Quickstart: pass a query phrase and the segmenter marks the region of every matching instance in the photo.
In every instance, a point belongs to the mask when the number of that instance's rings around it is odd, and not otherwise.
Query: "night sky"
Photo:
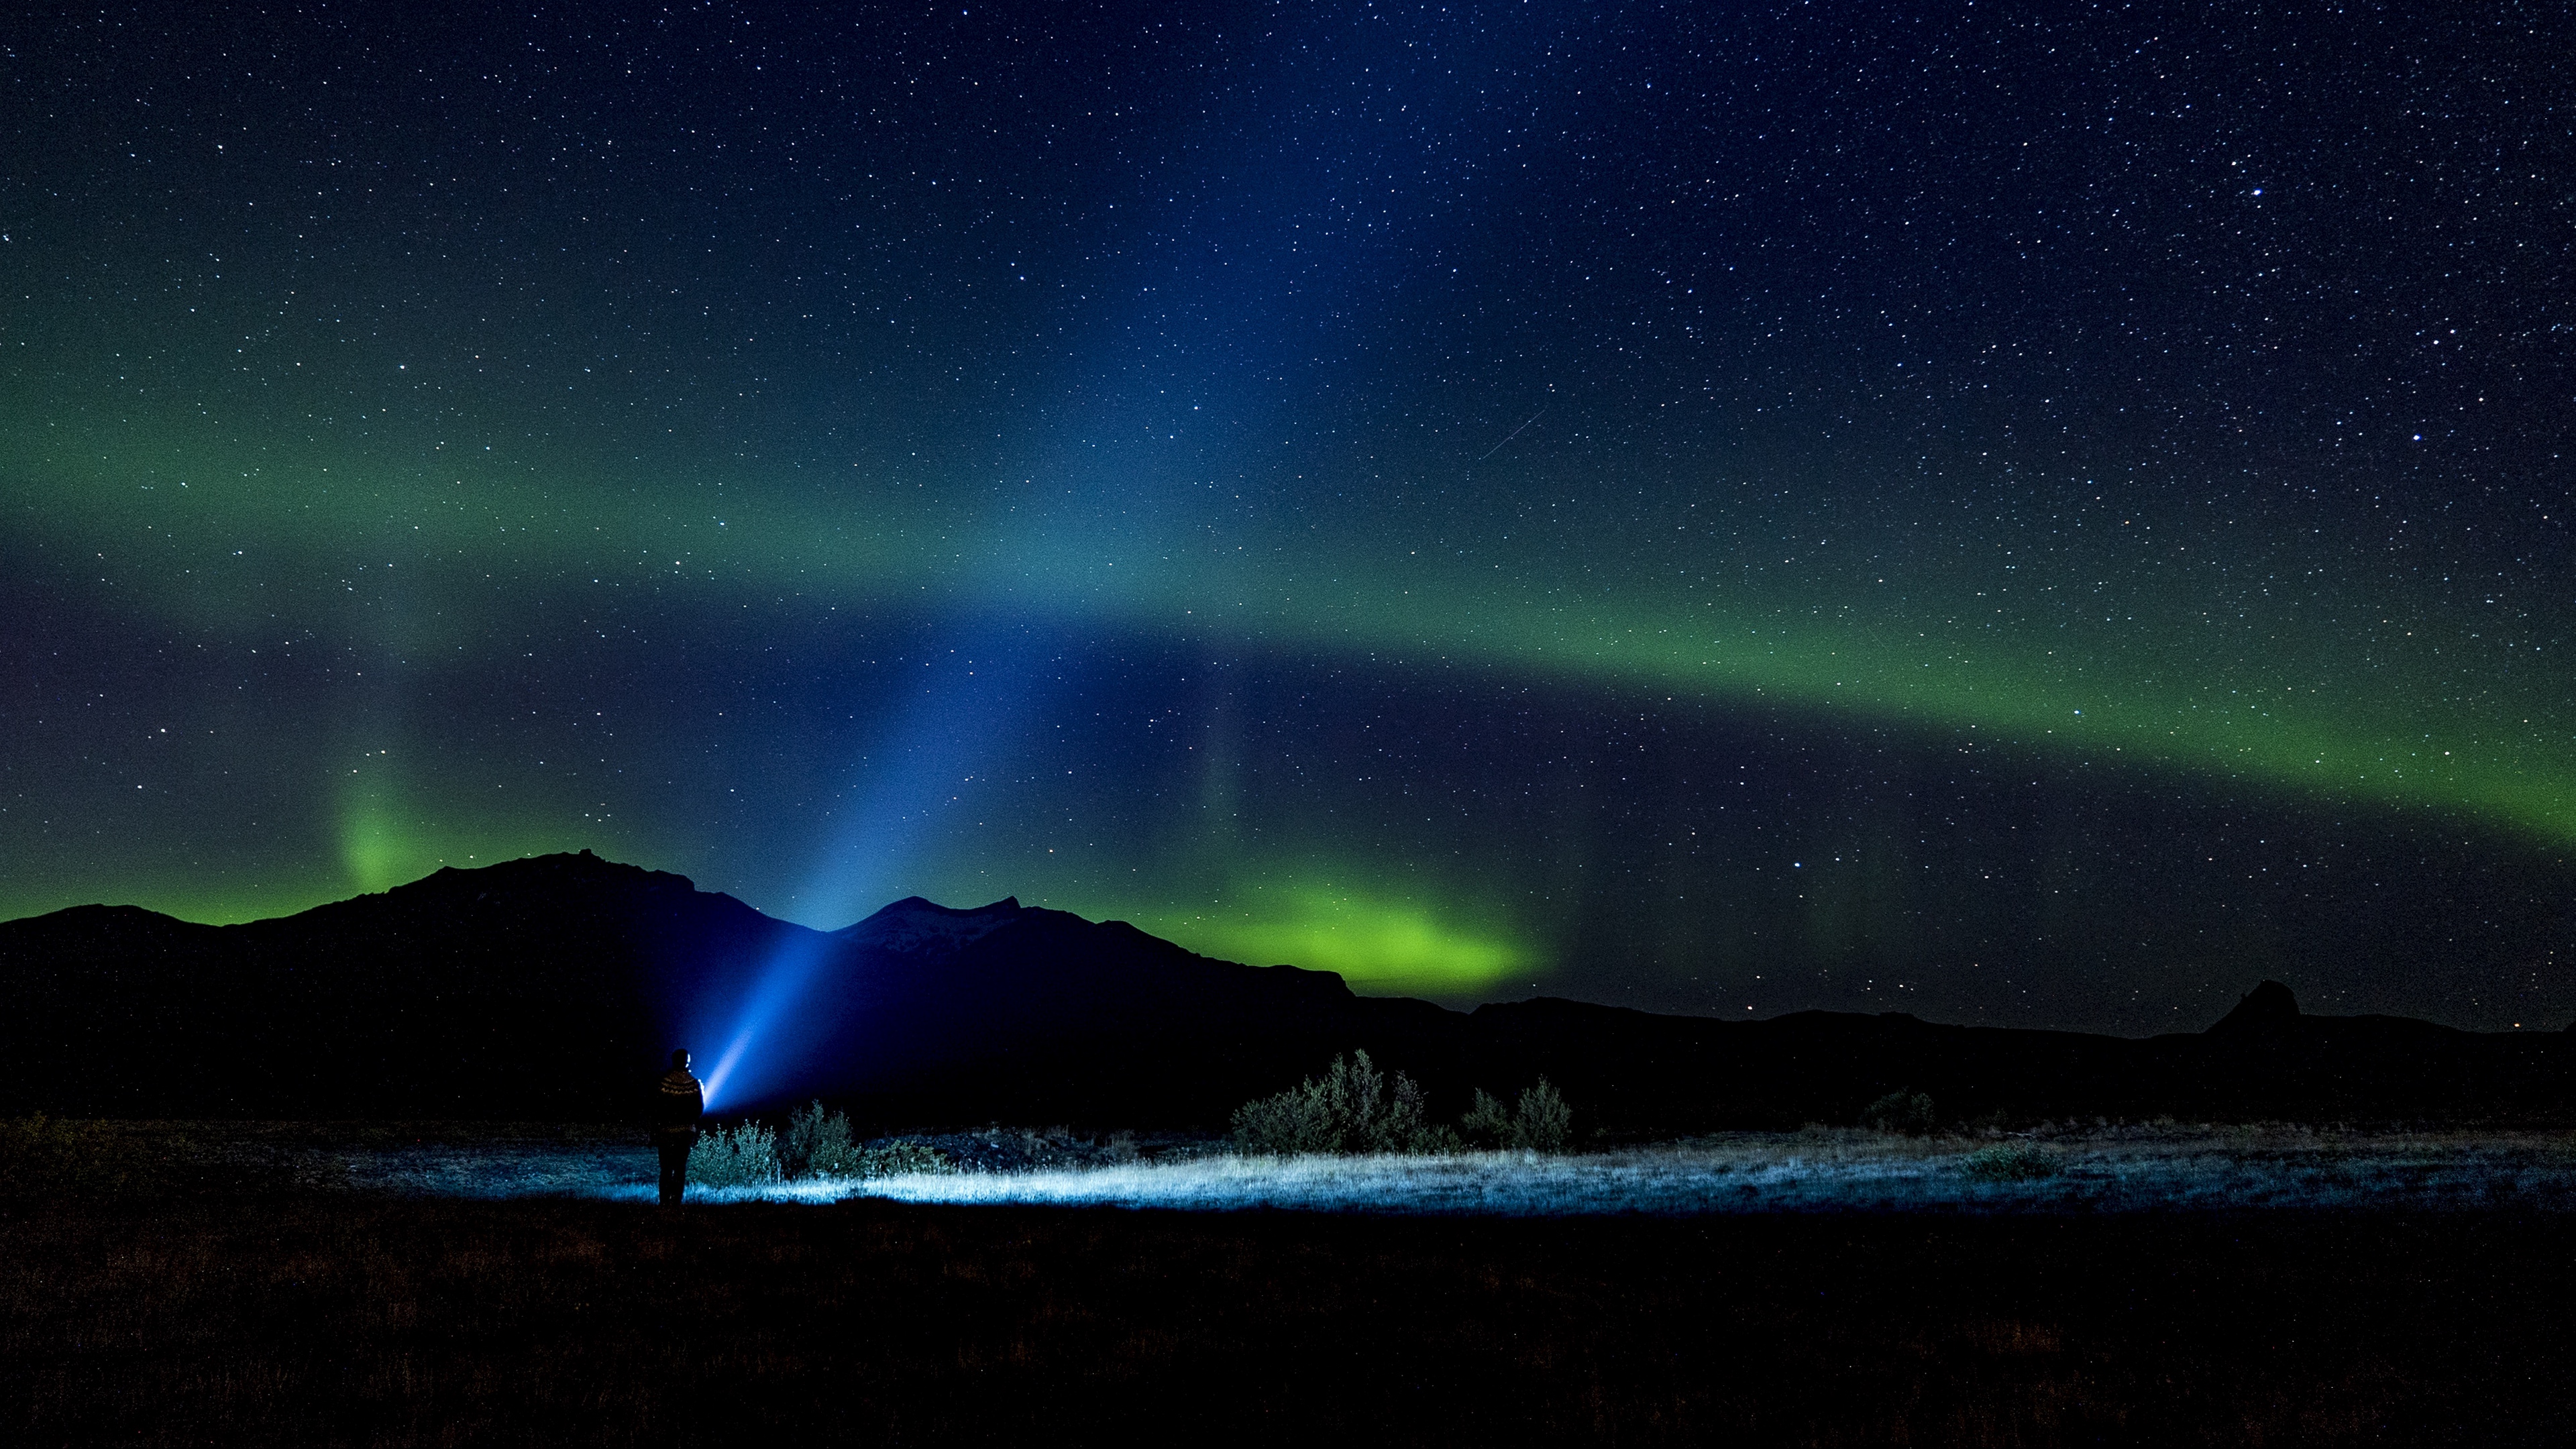
[[[2576,104],[2564,7],[1717,4],[808,6],[763,4],[81,8],[0,22],[0,917],[103,899],[238,921],[531,852],[587,847],[827,928],[912,892],[961,906],[1005,896],[1134,923],[1215,956],[1341,969],[1358,988],[1466,1003],[1541,993],[1746,1019],[1814,1006],[2134,1033],[2203,1027],[2266,976],[2318,1011],[2394,1011],[2482,1029],[2562,1027],[2576,1005]]]

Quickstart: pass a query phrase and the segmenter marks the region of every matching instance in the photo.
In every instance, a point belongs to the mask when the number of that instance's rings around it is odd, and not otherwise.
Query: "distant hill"
[[[1421,1001],[1356,997],[1334,973],[1213,961],[1132,928],[1005,901],[965,911],[908,898],[838,933],[795,927],[675,876],[599,860],[585,851],[458,871],[275,920],[211,928],[128,907],[82,907],[0,924],[1,1111],[164,1117],[628,1117],[695,1002],[736,998],[782,956],[803,962],[808,982],[767,1043],[800,1069],[769,1081],[778,1096],[827,1095],[876,1124],[984,1123],[1217,1126],[1239,1101],[1286,1086],[1354,1046],[1430,1085],[1436,1110],[1454,1114],[1478,1085],[1505,1095],[1547,1074],[1591,1124],[1635,1133],[1849,1121],[1874,1097],[1902,1087],[1930,1092],[1945,1119],[1976,1115],[2558,1121],[2576,1114],[2576,1034],[2473,1034],[2398,1017],[2307,1017],[2278,983],[2265,983],[2209,1032],[2132,1038],[1935,1025],[1907,1016],[1807,1012],[1755,1023],[1666,1016],[1548,998],[1454,1012]]]

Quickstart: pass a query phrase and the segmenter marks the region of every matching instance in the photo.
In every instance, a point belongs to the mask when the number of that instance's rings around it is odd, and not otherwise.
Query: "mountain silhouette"
[[[879,1125],[1018,1123],[1148,1127],[1219,1126],[1241,1101],[1291,1085],[1352,1047],[1427,1084],[1435,1112],[1453,1116],[1478,1086],[1507,1096],[1545,1074],[1575,1103],[1585,1126],[1632,1134],[1852,1121],[1865,1103],[1892,1089],[1927,1091],[1947,1121],[1983,1115],[2555,1122],[2576,1114],[2576,1034],[2473,1034],[2407,1018],[2305,1016],[2282,984],[2263,982],[2208,1032],[2141,1038],[1929,1024],[1908,1015],[1805,1012],[1753,1023],[1667,1015],[1547,998],[1454,1011],[1416,1000],[1357,997],[1334,973],[1212,960],[1136,929],[1004,900],[966,910],[909,897],[835,933],[785,923],[677,877],[581,853],[459,870],[282,918],[215,928],[131,907],[85,906],[0,924],[0,1048],[10,1061],[0,1111],[143,1117],[617,1119],[633,1116],[664,1054],[707,1001],[741,1000],[783,958],[802,964],[804,988],[766,1041],[760,1093],[717,1105],[734,1111],[824,1095]]]
[[[2300,1016],[2294,995],[2286,985],[2266,979],[2242,997],[2238,1005],[2209,1029],[2213,1034],[2236,1035],[2264,1033],[2279,1034],[2293,1029]]]

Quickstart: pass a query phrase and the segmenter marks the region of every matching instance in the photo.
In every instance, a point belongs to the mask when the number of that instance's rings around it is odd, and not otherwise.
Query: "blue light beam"
[[[1043,644],[1023,630],[998,631],[989,648],[956,650],[865,758],[849,798],[857,803],[828,842],[794,901],[797,916],[845,922],[892,895],[913,865],[918,847],[973,785],[987,778],[980,763],[1006,750],[1011,723],[1025,713],[1039,693]],[[703,1082],[707,1105],[760,1102],[792,1091],[815,1041],[795,1041],[794,1025],[807,1024],[804,1011],[835,953],[833,937],[811,931],[794,932],[753,975],[748,991],[736,997],[720,988],[692,1014],[695,1037],[725,1042]]]

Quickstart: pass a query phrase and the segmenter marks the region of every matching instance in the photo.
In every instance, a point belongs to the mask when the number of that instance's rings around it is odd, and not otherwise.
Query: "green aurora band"
[[[1524,547],[1510,571],[1489,562],[1511,544],[1479,538],[1480,568],[1431,564],[1408,546],[1315,548],[1245,527],[1212,547],[1198,518],[1114,531],[1093,518],[946,510],[914,488],[812,490],[795,478],[702,469],[688,484],[541,459],[468,467],[306,447],[252,445],[169,424],[80,431],[51,422],[15,431],[3,456],[14,515],[56,550],[91,555],[132,602],[182,625],[253,639],[276,631],[276,618],[379,647],[416,651],[470,647],[514,594],[585,587],[691,589],[756,605],[791,595],[847,606],[968,604],[1253,645],[1466,665],[1631,694],[1755,701],[1839,720],[1976,732],[2029,750],[2238,780],[2305,796],[2462,813],[2555,845],[2576,844],[2576,732],[2544,693],[2518,691],[2510,674],[2474,689],[2444,685],[2462,657],[2517,664],[2544,690],[2555,665],[2499,628],[2386,601],[2366,623],[2324,620],[2291,589],[2202,610],[2103,586],[2064,558],[1994,568],[1981,589],[1882,545],[1830,589],[1799,570],[1776,582],[1734,557],[1697,558],[1651,534],[1552,547],[1567,560],[1613,547],[1636,562],[1608,581]],[[342,578],[342,599],[296,595],[288,577]],[[1739,578],[1680,591],[1651,580],[1686,571]],[[1448,542],[1495,530],[1442,520]]]
[[[2576,1009],[2566,900],[2576,853],[2576,602],[2563,167],[2563,22],[2361,14],[2282,28],[2105,9],[2047,24],[1960,6],[1887,25],[1842,7],[1177,8],[1148,26],[1084,8],[601,8],[72,16],[19,28],[0,204],[0,609],[13,689],[0,768],[0,916],[123,900],[210,922],[269,917],[453,867],[585,847],[828,929],[909,892],[961,906],[1008,896],[1138,925],[1215,956],[1336,968],[1360,987],[1467,1003],[1533,991],[1693,1013],[1902,1006],[1988,1021],[2166,1030],[2278,978],[2320,1009],[2395,1010],[2496,1027]]]

